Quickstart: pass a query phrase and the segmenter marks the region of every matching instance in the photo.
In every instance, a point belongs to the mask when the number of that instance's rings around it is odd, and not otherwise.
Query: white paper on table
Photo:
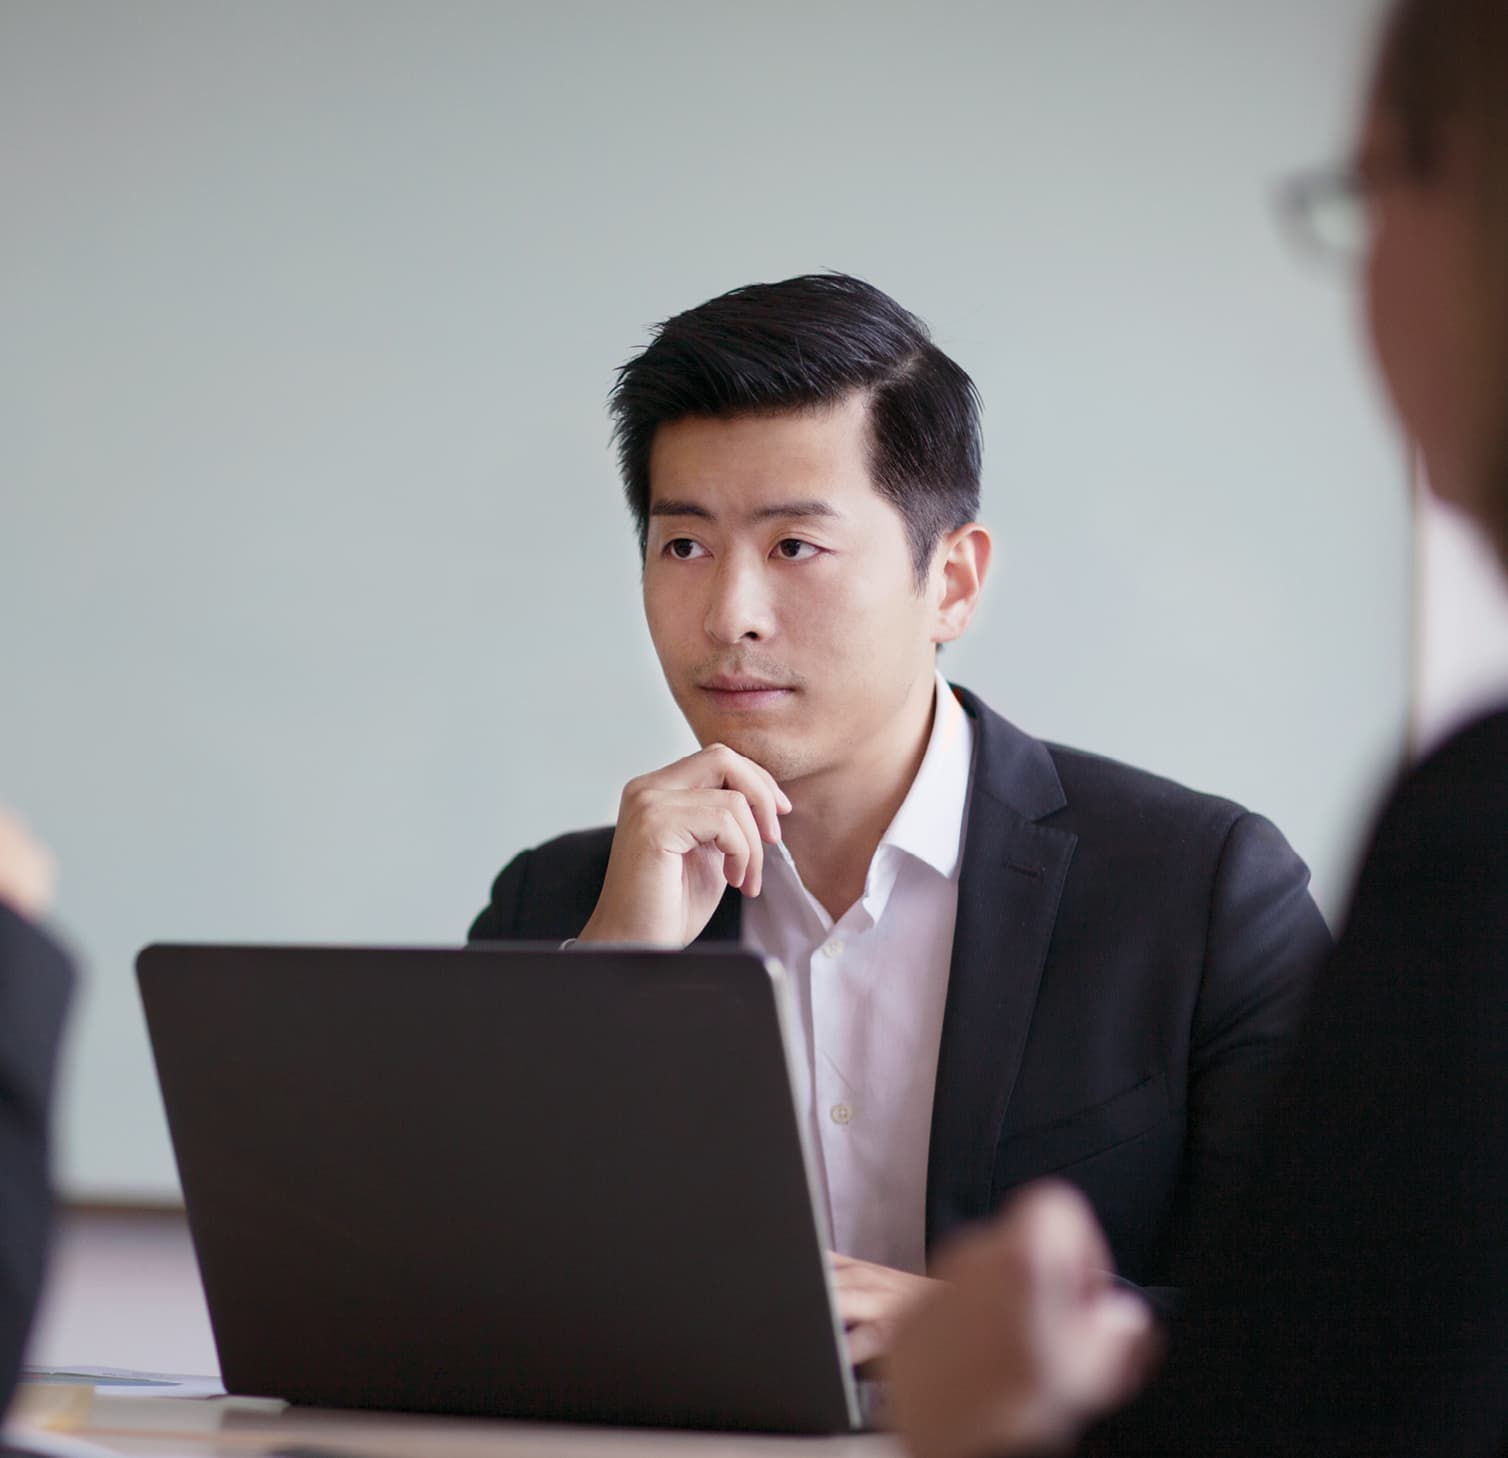
[[[112,1396],[137,1396],[195,1398],[203,1399],[226,1396],[226,1389],[218,1376],[157,1373],[98,1366],[73,1366],[69,1367],[25,1367],[20,1376],[21,1383],[94,1385],[96,1392]]]

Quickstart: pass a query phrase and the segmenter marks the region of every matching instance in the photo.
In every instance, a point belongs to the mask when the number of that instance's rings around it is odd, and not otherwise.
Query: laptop
[[[137,957],[139,985],[226,1389],[319,1406],[815,1434],[857,1429],[861,1417],[834,1300],[787,1060],[788,988],[779,966],[733,948],[676,952],[492,945],[458,949],[154,945]]]

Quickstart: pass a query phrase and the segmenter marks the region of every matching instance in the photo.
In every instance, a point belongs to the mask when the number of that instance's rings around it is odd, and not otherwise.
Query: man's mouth
[[[701,680],[698,685],[700,691],[720,707],[746,711],[771,707],[786,701],[796,691],[791,686],[746,675],[720,674]]]

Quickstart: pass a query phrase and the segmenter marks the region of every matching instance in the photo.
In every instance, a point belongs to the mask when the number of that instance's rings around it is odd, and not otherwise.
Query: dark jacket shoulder
[[[561,941],[578,935],[590,917],[601,890],[615,829],[608,826],[567,833],[515,856],[495,878],[488,906],[474,919],[467,940],[528,940]]]
[[[1365,954],[1346,958],[1345,966],[1384,964],[1402,981],[1394,990],[1416,1001],[1430,1017],[1444,1012],[1453,992],[1499,996],[1508,955],[1508,834],[1508,711],[1472,721],[1401,775],[1377,819],[1358,878],[1343,937],[1347,949]],[[1419,974],[1424,966],[1434,969],[1428,979]],[[1408,959],[1397,954],[1404,946],[1411,950]],[[1375,987],[1378,973],[1368,972]]]
[[[1500,836],[1501,824],[1489,810],[1508,802],[1508,709],[1475,719],[1449,736],[1401,776],[1379,817],[1373,840],[1379,850],[1388,850],[1397,838],[1416,843],[1422,833],[1442,832],[1457,844],[1462,836],[1487,835],[1495,846],[1508,845]]]
[[[5,1191],[0,1203],[0,1408],[9,1401],[41,1283],[50,1212],[49,1171],[49,1122],[58,1048],[73,983],[72,965],[62,948],[38,927],[0,903],[0,1187]]]
[[[1087,816],[1110,825],[1117,822],[1127,830],[1188,829],[1192,824],[1226,828],[1246,811],[1241,805],[1101,754],[1037,738],[1001,716],[970,691],[955,685],[954,691],[974,722],[977,740],[974,791],[1002,802],[1030,819]]]
[[[1164,877],[1182,883],[1197,869],[1207,896],[1221,867],[1245,870],[1249,863],[1307,889],[1309,872],[1271,821],[1230,799],[1202,791],[1107,756],[1035,738],[1004,719],[967,690],[954,689],[975,722],[978,737],[971,817],[993,800],[1005,811],[1075,835],[1076,880],[1088,869],[1101,885],[1105,876],[1135,870],[1136,879]]]
[[[1227,828],[1248,810],[1235,801],[1195,789],[1174,780],[1102,755],[1054,743],[1046,744],[1064,787],[1069,806],[1086,809],[1109,822],[1119,822],[1127,831],[1186,831],[1194,827],[1218,831]]]
[[[1309,896],[1310,870],[1272,821],[1234,801],[1095,754],[1058,745],[1048,745],[1068,802],[1049,823],[1075,832],[1079,836],[1080,880],[1089,875],[1098,885],[1139,883],[1149,895],[1160,895],[1165,916],[1186,896],[1191,915],[1201,903],[1214,918],[1221,903],[1245,899],[1259,886],[1271,909],[1280,910],[1296,898],[1304,901],[1311,958],[1326,951],[1329,940]]]

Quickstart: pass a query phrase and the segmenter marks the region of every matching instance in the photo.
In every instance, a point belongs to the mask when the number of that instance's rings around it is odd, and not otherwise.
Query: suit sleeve
[[[0,1410],[10,1401],[40,1289],[50,1214],[48,1128],[58,1044],[72,985],[71,967],[60,949],[32,925],[0,903]]]
[[[1508,923],[1508,784],[1496,763],[1469,790],[1438,786],[1408,795],[1384,821],[1363,874],[1350,923],[1316,986],[1311,1015],[1267,1137],[1261,1176],[1220,1223],[1196,1268],[1187,1314],[1175,1330],[1166,1371],[1140,1403],[1094,1438],[1093,1451],[1173,1455],[1216,1452],[1235,1458],[1280,1453],[1387,1458],[1500,1453],[1508,1426]]]
[[[525,851],[514,857],[499,873],[493,882],[489,903],[472,922],[467,935],[468,942],[514,939],[518,937],[519,905],[525,893],[533,852]]]
[[[1309,870],[1274,825],[1260,816],[1244,812],[1228,830],[1215,870],[1206,936],[1204,967],[1190,1038],[1187,1164],[1176,1217],[1172,1267],[1176,1281],[1186,1276],[1186,1253],[1198,1231],[1225,1202],[1238,1198],[1255,1154],[1264,1119],[1295,1045],[1316,972],[1331,948],[1329,931],[1309,892]]]

